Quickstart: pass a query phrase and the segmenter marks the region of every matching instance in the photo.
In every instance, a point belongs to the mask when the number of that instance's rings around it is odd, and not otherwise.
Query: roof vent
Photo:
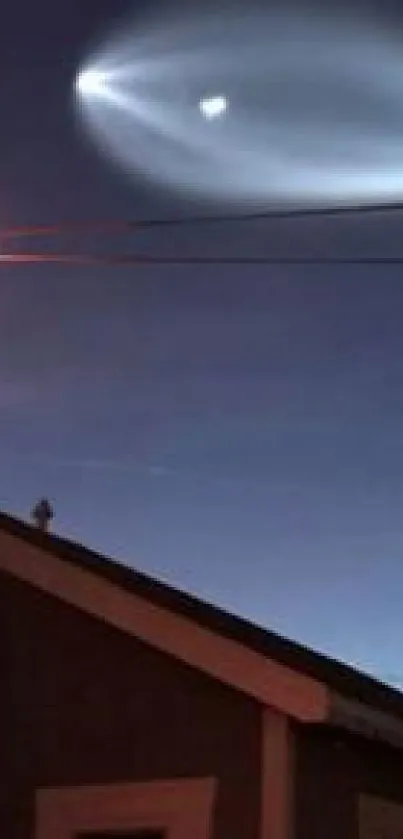
[[[54,518],[54,513],[49,501],[45,498],[42,498],[34,507],[31,514],[33,520],[38,529],[44,532],[48,532],[50,521]]]

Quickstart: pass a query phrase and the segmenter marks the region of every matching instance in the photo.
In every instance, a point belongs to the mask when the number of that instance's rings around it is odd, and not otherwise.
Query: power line
[[[70,222],[63,222],[53,225],[32,225],[8,227],[0,229],[0,239],[39,236],[52,236],[64,234],[91,233],[103,232],[108,233],[126,233],[155,228],[176,227],[184,227],[205,224],[241,223],[257,221],[266,221],[301,219],[316,217],[339,217],[355,215],[370,215],[396,213],[403,212],[403,202],[393,202],[343,205],[330,207],[313,207],[264,210],[260,211],[217,215],[198,215],[160,218]]]
[[[144,254],[102,254],[36,253],[7,253],[0,255],[0,264],[6,265],[21,264],[50,263],[103,266],[145,266],[150,265],[171,266],[218,266],[222,265],[235,266],[282,266],[350,266],[396,266],[403,265],[403,256],[389,257],[338,257],[326,256],[322,257],[252,256],[201,256],[197,255],[189,256],[155,256]]]

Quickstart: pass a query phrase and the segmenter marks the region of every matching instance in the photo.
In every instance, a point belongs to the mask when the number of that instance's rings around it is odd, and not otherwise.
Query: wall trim
[[[80,568],[16,537],[0,531],[0,570],[99,619],[163,652],[272,708],[303,722],[321,722],[326,718],[328,706],[328,690],[326,686],[238,643],[199,625],[191,619],[159,606],[106,580],[102,576]]]
[[[214,777],[188,780],[166,780],[149,782],[80,786],[59,788],[39,789],[36,795],[36,826],[35,839],[76,839],[78,832],[133,830],[164,830],[167,839],[211,839],[213,828],[213,813],[216,785]]]
[[[269,709],[263,709],[262,714],[261,782],[261,826],[260,839],[293,839],[294,825],[294,739],[291,727],[290,720],[286,717]]]

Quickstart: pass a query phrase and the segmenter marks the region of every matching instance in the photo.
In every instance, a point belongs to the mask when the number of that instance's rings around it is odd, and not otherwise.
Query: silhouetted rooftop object
[[[34,507],[31,514],[32,518],[39,530],[46,532],[49,530],[50,523],[54,516],[54,512],[50,503],[47,498],[41,498]]]

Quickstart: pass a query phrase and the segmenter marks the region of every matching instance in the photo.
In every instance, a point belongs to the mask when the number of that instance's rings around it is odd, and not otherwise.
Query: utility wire
[[[320,207],[268,210],[246,213],[215,215],[200,215],[149,219],[70,222],[66,222],[53,225],[34,225],[7,227],[0,230],[0,239],[39,236],[52,236],[64,234],[93,233],[99,232],[110,233],[126,233],[155,228],[176,227],[184,227],[205,224],[241,223],[268,220],[307,219],[313,217],[339,217],[355,215],[370,215],[396,213],[403,212],[403,201],[398,202],[386,202],[382,204],[353,204],[328,207]]]
[[[249,256],[155,256],[144,254],[97,254],[39,253],[7,253],[0,255],[0,265],[47,263],[55,263],[109,266],[141,266],[154,265],[167,266],[171,265],[182,266],[218,266],[222,265],[237,266],[259,266],[281,265],[288,266],[321,266],[343,265],[370,266],[394,266],[403,265],[403,256],[389,257],[337,257],[327,256],[321,257]]]

